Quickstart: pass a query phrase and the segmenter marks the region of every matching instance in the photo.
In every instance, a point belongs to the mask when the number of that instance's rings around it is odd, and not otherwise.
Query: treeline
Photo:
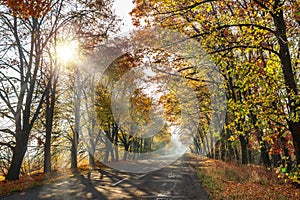
[[[298,1],[283,1],[279,0],[265,1],[256,0],[192,1],[161,1],[157,0],[145,1],[135,0],[136,6],[132,13],[136,25],[140,25],[142,21],[151,24],[157,23],[167,28],[176,30],[200,42],[202,46],[219,68],[226,84],[227,112],[224,129],[215,147],[207,154],[211,157],[227,160],[235,160],[243,164],[252,163],[260,163],[268,167],[274,166],[282,168],[282,172],[291,172],[287,175],[295,181],[299,181],[300,145],[300,126],[299,69],[299,41],[300,9]],[[195,140],[196,147],[195,152],[201,152],[205,146],[200,137]]]
[[[118,19],[112,11],[112,1],[97,1],[89,2],[77,0],[71,1],[58,0],[54,1],[43,0],[39,1],[6,1],[2,0],[0,6],[1,40],[1,57],[0,64],[1,68],[0,111],[2,119],[1,127],[0,156],[1,169],[7,180],[14,180],[19,179],[20,170],[25,168],[35,170],[34,166],[43,161],[44,171],[49,172],[57,160],[62,160],[66,149],[70,149],[72,157],[71,167],[76,167],[77,163],[78,141],[80,117],[80,112],[75,106],[81,103],[82,91],[77,83],[83,78],[80,74],[77,66],[81,56],[89,54],[98,43],[117,30]],[[59,45],[77,40],[80,51],[73,63],[68,65],[58,58],[62,55],[57,55]]]
[[[112,106],[112,93],[116,95],[122,105],[118,110],[123,110],[122,96],[129,86],[145,84],[142,79],[147,79],[151,81],[157,81],[158,77],[147,77],[142,67],[133,74],[129,73],[123,85],[114,88],[113,84],[118,81],[129,71],[137,66],[142,65],[146,56],[153,57],[154,53],[158,60],[162,60],[170,56],[159,50],[147,51],[147,45],[135,50],[133,43],[140,41],[145,41],[146,31],[137,32],[129,38],[110,38],[117,30],[119,21],[112,11],[112,1],[99,1],[93,2],[56,0],[58,1],[46,1],[1,1],[0,8],[1,38],[0,107],[1,120],[0,157],[0,164],[1,174],[5,176],[6,180],[18,180],[19,176],[42,170],[47,173],[54,169],[70,167],[76,170],[79,162],[88,160],[90,166],[94,168],[98,161],[106,162],[138,158],[143,153],[151,152],[166,146],[173,137],[169,125],[162,123],[157,128],[155,123],[148,129],[154,132],[144,136],[146,130],[138,127],[155,120],[148,112],[153,112],[152,116],[161,113],[164,106],[171,123],[177,118],[180,112],[174,94],[164,93],[159,100],[162,107],[156,111],[150,111],[152,100],[145,91],[133,88],[129,98],[129,116],[124,113],[114,116]],[[137,77],[142,78],[137,82],[133,81]],[[161,75],[160,79],[164,80],[165,76]],[[160,92],[165,89],[159,88]]]
[[[29,173],[36,170],[50,171],[55,168],[70,166],[76,169],[80,161],[88,160],[91,167],[95,167],[98,161],[108,162],[135,158],[145,153],[164,148],[175,151],[182,146],[167,146],[174,139],[182,145],[192,143],[190,150],[195,153],[225,160],[235,160],[241,164],[257,163],[270,167],[277,167],[288,174],[293,181],[299,181],[300,146],[299,49],[299,4],[295,1],[258,1],[254,0],[194,1],[163,1],[155,0],[145,1],[135,0],[136,6],[132,13],[135,24],[139,29],[126,38],[114,38],[110,41],[110,36],[117,31],[119,21],[112,11],[112,1],[45,1],[36,2],[12,1],[1,1],[0,8],[1,37],[0,112],[2,118],[0,146],[0,167],[7,180],[17,180],[20,173]],[[64,42],[77,41],[75,59],[65,60],[57,54],[59,46]],[[210,55],[211,64],[204,52]]]

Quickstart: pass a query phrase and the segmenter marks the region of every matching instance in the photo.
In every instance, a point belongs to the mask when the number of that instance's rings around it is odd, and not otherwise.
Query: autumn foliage
[[[27,18],[31,17],[38,18],[47,14],[50,10],[51,5],[50,0],[1,0],[0,2],[5,5],[11,9],[13,14],[16,16],[20,17]]]

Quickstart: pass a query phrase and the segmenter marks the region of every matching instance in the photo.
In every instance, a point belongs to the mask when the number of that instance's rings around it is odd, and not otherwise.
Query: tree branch
[[[238,46],[234,46],[221,49],[209,52],[209,54],[213,54],[222,52],[227,51],[229,51],[235,49],[243,48],[248,49],[246,48],[250,49],[254,49],[263,48],[261,49],[269,51],[271,52],[278,56],[279,56],[279,53],[272,49],[265,47],[259,46],[243,45],[236,45]]]
[[[6,146],[13,150],[14,148],[15,147],[12,145],[16,143],[13,141],[11,141],[7,143],[1,142],[0,143],[1,146]]]
[[[15,133],[9,129],[0,129],[0,132],[2,132],[10,134],[10,135],[15,136]]]

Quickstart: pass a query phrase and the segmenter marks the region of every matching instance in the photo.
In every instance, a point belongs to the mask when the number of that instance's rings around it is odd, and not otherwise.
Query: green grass
[[[214,195],[220,191],[220,186],[218,184],[216,179],[209,175],[201,172],[199,171],[197,171],[197,176],[200,181],[201,182],[203,187],[204,187],[206,191],[209,191],[209,196],[213,198],[216,196]]]

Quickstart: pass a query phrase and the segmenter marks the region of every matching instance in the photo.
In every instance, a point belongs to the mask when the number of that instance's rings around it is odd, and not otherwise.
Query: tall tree
[[[44,172],[46,173],[51,171],[51,143],[53,127],[54,123],[53,124],[57,97],[57,92],[59,73],[59,68],[55,67],[56,61],[57,60],[51,60],[53,59],[51,55],[49,56],[50,60],[48,73],[46,75],[48,76],[46,80],[48,81],[49,87],[48,85],[49,88],[46,93],[45,102],[45,133],[44,154]]]
[[[66,1],[62,0],[48,1],[50,0],[32,1],[18,1],[2,0],[0,5],[1,9],[0,17],[1,29],[1,54],[2,52],[1,66],[3,69],[1,72],[1,87],[0,96],[2,104],[5,106],[5,117],[11,120],[16,129],[11,133],[16,140],[12,146],[13,154],[11,164],[6,177],[7,180],[14,180],[19,179],[20,169],[27,147],[29,137],[34,124],[40,113],[43,104],[47,95],[50,91],[50,81],[47,81],[46,87],[41,87],[43,73],[42,68],[45,57],[44,54],[46,47],[50,47],[50,42],[53,38],[54,34],[69,29],[76,30],[74,34],[80,38],[86,49],[91,49],[106,36],[109,32],[115,28],[116,18],[111,9],[112,1],[97,1],[89,2],[78,0]]]
[[[14,138],[15,136],[15,144],[13,148],[13,155],[10,167],[6,179],[9,180],[15,180],[19,178],[20,169],[26,151],[30,132],[40,112],[46,93],[49,89],[48,85],[44,91],[40,92],[39,83],[41,73],[42,51],[45,46],[45,39],[41,34],[40,30],[39,17],[41,17],[48,12],[48,6],[46,7],[39,5],[27,4],[20,8],[15,6],[9,1],[7,2],[2,2],[1,22],[1,26],[5,31],[2,37],[6,37],[5,42],[6,53],[3,55],[2,64],[6,67],[1,76],[6,80],[2,81],[2,86],[0,96],[5,105],[9,111],[8,118],[12,120],[15,125]],[[5,92],[5,88],[9,89],[12,93]],[[8,7],[4,7],[3,4],[7,3]],[[15,52],[14,56],[10,55]],[[13,84],[12,80],[15,80]],[[12,62],[8,61],[15,60]]]
[[[236,58],[244,61],[239,65],[233,64],[239,67],[237,70],[246,70],[244,63],[251,63],[257,66],[262,66],[262,70],[267,71],[270,65],[275,61],[282,67],[275,70],[275,74],[282,75],[282,80],[285,86],[276,93],[286,93],[280,97],[282,102],[287,98],[284,112],[288,115],[287,120],[287,126],[292,135],[296,158],[298,165],[300,162],[300,125],[298,107],[299,109],[299,88],[296,77],[298,73],[299,62],[296,61],[299,54],[297,46],[299,39],[297,35],[299,35],[299,25],[297,15],[299,7],[297,1],[284,1],[280,0],[264,1],[257,0],[235,1],[226,0],[224,1],[205,0],[195,1],[163,1],[155,0],[151,1],[135,0],[136,7],[132,13],[134,19],[137,25],[141,19],[150,23],[159,23],[165,27],[178,30],[188,35],[192,38],[198,38],[204,48],[211,54],[213,59],[219,63],[218,56],[224,62],[237,62]],[[251,61],[246,53],[251,51],[260,56]],[[240,100],[244,100],[244,92],[234,90],[235,95],[241,93]],[[240,134],[241,142],[244,143],[244,133]],[[240,122],[244,123],[247,118],[239,117]],[[232,72],[232,65],[224,71]],[[230,61],[232,53],[235,59]],[[280,116],[276,121],[280,123]],[[237,80],[242,84],[243,80]],[[243,131],[241,127],[239,131]]]

